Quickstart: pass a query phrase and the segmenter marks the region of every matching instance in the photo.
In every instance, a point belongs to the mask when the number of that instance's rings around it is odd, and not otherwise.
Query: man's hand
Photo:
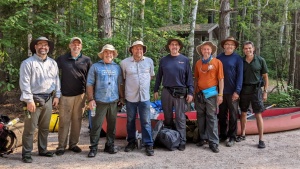
[[[189,103],[193,101],[193,96],[191,95],[187,95],[186,101],[188,102],[186,103]]]
[[[232,101],[236,101],[239,97],[239,96],[235,91],[232,96]]]
[[[52,103],[53,107],[57,107],[59,102],[59,98],[56,98],[56,96],[53,100],[53,105]]]
[[[223,101],[223,96],[217,96],[217,105],[219,106]]]
[[[30,102],[28,103],[27,104],[27,110],[32,113],[36,111],[36,106],[34,102]]]
[[[267,92],[263,92],[263,100],[264,102],[267,101]]]
[[[154,100],[157,100],[159,96],[158,92],[155,92],[154,95]]]

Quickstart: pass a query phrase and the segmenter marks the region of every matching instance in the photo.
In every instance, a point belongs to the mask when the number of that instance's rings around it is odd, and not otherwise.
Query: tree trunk
[[[259,0],[257,0],[257,12],[255,17],[256,35],[256,39],[255,50],[256,54],[260,56],[261,46],[261,1]]]
[[[111,38],[112,34],[111,23],[111,13],[110,4],[110,0],[99,0],[97,1],[98,7],[98,27],[99,31],[98,36],[100,39],[105,38]]]
[[[29,4],[28,17],[28,23],[29,27],[32,27],[33,22],[32,19],[33,14],[32,1],[27,2],[31,4]],[[27,39],[28,43],[28,56],[31,56],[32,54],[31,50],[30,49],[30,44],[32,40],[32,31],[30,31],[32,30],[28,31]]]
[[[229,0],[221,0],[219,23],[219,41],[221,41],[225,39],[229,36],[230,32],[230,4]],[[221,47],[219,42],[218,53],[220,53],[222,48]]]
[[[141,7],[142,5],[140,14],[141,22],[140,21],[141,25],[140,38],[143,42],[144,32],[144,11],[145,7],[144,9],[145,5],[145,0],[141,0]]]
[[[180,14],[180,18],[179,23],[182,24],[183,22],[184,14],[185,0],[181,0],[181,5]]]
[[[298,44],[297,42],[299,41],[300,37],[298,33],[300,30],[299,22],[300,20],[300,10],[296,10],[294,16],[295,16],[294,20],[294,24],[293,29],[296,29],[293,31],[292,44],[291,42],[292,48],[290,49],[294,50],[290,54],[294,56],[291,56],[290,63],[292,62],[292,57],[295,61],[295,65],[292,64],[292,66],[296,66],[295,67],[294,75],[295,73],[294,80],[294,88],[296,89],[300,89],[300,57],[297,57],[297,52],[299,52]],[[290,72],[291,77],[292,76],[292,72]],[[291,70],[291,66],[290,64],[290,68]]]
[[[194,41],[195,28],[197,15],[198,4],[198,0],[193,0],[192,11],[191,10],[190,21],[191,21],[190,24],[190,31],[188,43],[188,57],[190,60],[190,62],[193,66],[194,47],[195,46]]]
[[[172,0],[169,0],[168,3],[168,8],[169,16],[169,20],[168,18],[169,25],[172,25],[173,23],[172,10]]]
[[[232,12],[232,16],[231,23],[232,23],[231,27],[230,34],[234,36],[238,36],[237,30],[238,28],[238,12],[234,12],[233,14]],[[234,5],[233,5],[235,10],[239,9],[238,8],[238,1],[240,0],[234,0]]]

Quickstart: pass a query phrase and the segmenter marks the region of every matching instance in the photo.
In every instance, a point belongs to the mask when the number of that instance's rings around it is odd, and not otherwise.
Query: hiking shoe
[[[145,148],[146,154],[148,156],[153,156],[154,154],[153,146],[146,146],[146,150]]]
[[[91,149],[88,155],[89,158],[92,158],[96,156],[97,152],[97,150],[95,149]]]
[[[49,157],[53,157],[54,155],[54,153],[48,151],[48,152],[43,153],[39,153],[39,156]]]
[[[124,151],[127,152],[133,151],[135,148],[136,144],[131,142],[130,143],[129,142],[127,146],[126,146]]]
[[[231,138],[230,138],[228,142],[226,144],[227,147],[232,147],[235,143],[235,139]]]
[[[23,162],[26,163],[32,163],[33,159],[32,160],[31,156],[23,156],[22,159]]]
[[[202,139],[196,144],[196,146],[200,147],[204,145],[205,144],[205,140],[202,140]]]
[[[71,148],[68,149],[76,153],[78,153],[82,152],[81,148],[77,147],[79,146],[75,146]]]
[[[209,148],[215,153],[219,153],[218,145],[216,144],[212,144],[208,146],[210,147]]]
[[[259,140],[258,148],[260,148],[261,149],[266,147],[264,141]]]
[[[65,151],[63,150],[58,150],[54,153],[58,156],[63,155]]]
[[[246,136],[244,135],[240,135],[242,136],[237,136],[235,141],[238,142],[240,142],[246,140]]]
[[[118,150],[117,146],[114,146],[113,144],[109,146],[107,145],[105,145],[104,152],[106,152],[110,154],[114,154],[118,152]]]
[[[185,144],[180,144],[178,148],[179,151],[184,151],[185,149]]]

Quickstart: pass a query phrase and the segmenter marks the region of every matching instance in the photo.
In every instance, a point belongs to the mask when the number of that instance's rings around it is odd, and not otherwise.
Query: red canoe
[[[288,108],[274,108],[266,110],[262,113],[262,114],[264,121],[264,133],[268,133],[284,131],[300,128],[300,107],[290,107]],[[127,120],[126,116],[127,117],[126,113],[118,113],[117,117],[116,128],[116,138],[126,138],[127,134],[126,127]],[[251,119],[248,119],[246,130],[246,135],[253,134],[258,134],[257,129],[256,122],[255,118]],[[152,118],[151,123],[153,128],[158,120],[162,120],[165,118],[164,117],[163,113],[160,113],[157,118],[158,119],[153,119]],[[187,117],[191,120],[196,120],[196,112],[194,111],[189,111],[191,112],[186,112]],[[140,122],[137,118],[136,123],[136,127],[139,132],[141,132],[140,126]],[[105,119],[102,127],[105,132],[107,128],[107,124]],[[238,134],[240,134],[240,123],[238,120]]]

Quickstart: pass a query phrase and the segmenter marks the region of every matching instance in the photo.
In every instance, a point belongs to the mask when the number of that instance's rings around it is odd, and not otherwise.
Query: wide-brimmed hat
[[[130,49],[128,49],[131,54],[132,54],[132,50],[133,46],[139,45],[143,46],[143,53],[145,54],[147,50],[147,46],[144,45],[143,42],[138,40],[138,41],[133,42],[131,46],[128,48]]]
[[[82,41],[81,38],[77,37],[73,37],[72,39],[71,37],[70,44],[74,42],[76,40],[78,40],[82,45]]]
[[[118,53],[114,46],[110,44],[105,44],[107,45],[104,45],[101,51],[101,52],[98,53],[98,55],[102,60],[103,58],[103,53],[105,50],[109,50],[114,52],[114,58],[116,58],[118,54]]]
[[[35,45],[40,41],[47,41],[48,43],[49,48],[49,52],[47,53],[51,53],[53,51],[54,47],[54,43],[46,38],[47,37],[40,37],[34,40],[30,43],[30,49],[32,53],[32,54],[36,53]]]
[[[231,36],[230,36],[225,39],[226,40],[221,41],[221,47],[224,48],[224,44],[228,41],[231,41],[235,43],[236,48],[240,47],[239,46],[239,42],[235,40],[235,38]]]
[[[169,39],[166,46],[165,47],[167,52],[170,52],[169,45],[170,45],[172,41],[177,41],[179,43],[180,47],[179,51],[181,51],[182,50],[184,46],[181,40],[176,38],[173,38]]]
[[[204,42],[196,47],[196,50],[198,54],[202,56],[201,47],[205,45],[209,45],[212,49],[212,51],[211,55],[213,55],[217,50],[217,46],[213,43],[210,41],[204,41]]]

